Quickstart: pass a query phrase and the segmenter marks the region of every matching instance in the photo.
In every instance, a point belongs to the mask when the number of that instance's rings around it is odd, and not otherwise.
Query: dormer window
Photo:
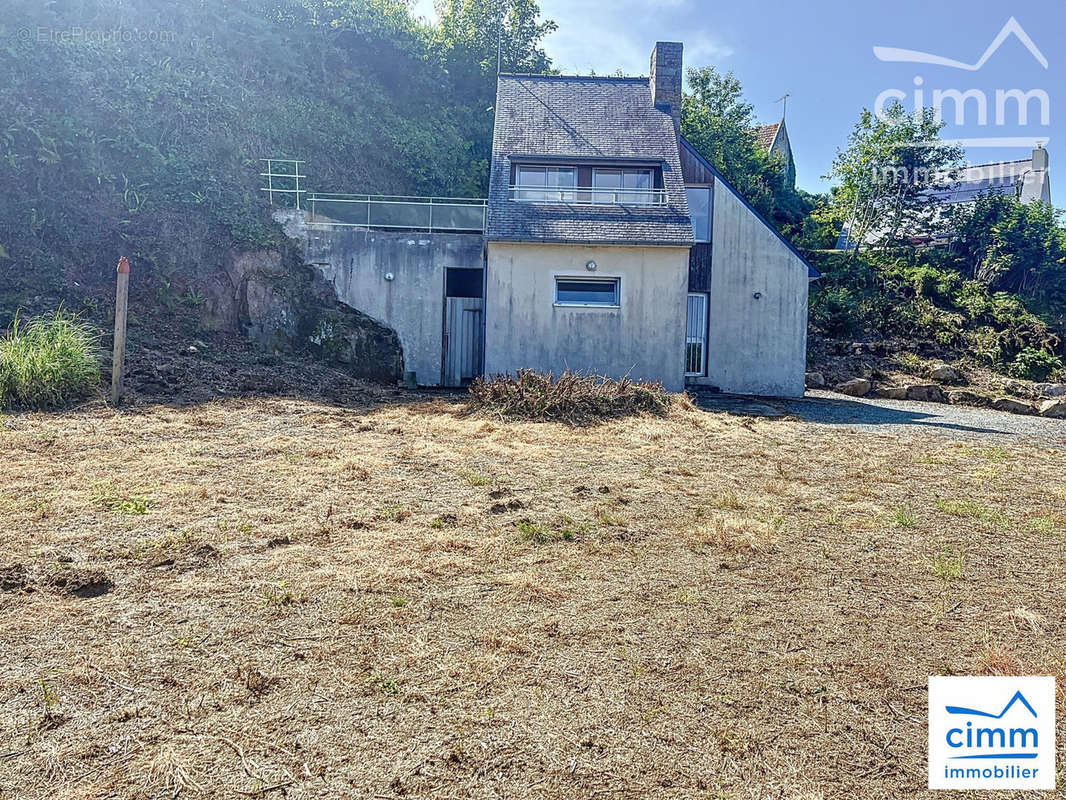
[[[612,165],[597,166],[592,164],[560,165],[518,163],[512,167],[512,183],[508,194],[513,201],[533,203],[552,203],[589,206],[640,206],[663,205],[667,203],[666,192],[662,185],[661,168],[649,165],[618,166]]]
[[[611,169],[595,168],[592,175],[593,189],[593,203],[610,205],[617,204],[640,205],[649,205],[654,203],[654,172],[650,169]]]
[[[559,202],[570,203],[576,200],[575,192],[566,190],[576,188],[577,172],[576,167],[531,166],[520,165],[516,171],[517,184],[513,199],[529,202]]]

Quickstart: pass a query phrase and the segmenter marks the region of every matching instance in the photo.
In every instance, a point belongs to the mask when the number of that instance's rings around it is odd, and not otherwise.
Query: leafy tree
[[[556,22],[539,19],[540,10],[535,0],[436,0],[439,23],[431,30],[430,47],[449,77],[455,111],[466,136],[473,142],[472,157],[475,168],[471,183],[482,191],[487,184],[494,113],[497,67],[500,72],[541,74],[551,72],[551,61],[541,45],[542,40],[557,28]]]
[[[772,155],[760,146],[757,140],[754,107],[744,99],[742,85],[733,73],[721,73],[714,66],[689,69],[686,74],[690,90],[683,97],[681,128],[684,135],[744,197],[780,228],[790,233],[799,233],[804,218],[809,211],[810,200],[794,189],[794,177],[780,155]]]
[[[880,117],[865,108],[849,139],[847,147],[838,153],[827,178],[836,178],[840,183],[833,195],[836,216],[849,220],[850,238],[857,252],[871,240],[882,246],[906,243],[934,235],[943,221],[930,192],[947,184],[962,158],[962,149],[941,143],[939,135],[944,123],[937,120],[933,109],[925,109],[911,116],[898,101]]]
[[[1040,202],[1022,203],[1013,195],[986,195],[977,199],[974,203],[956,208],[951,219],[954,252],[958,254],[962,271],[995,291],[1006,291],[1062,303],[1066,300],[1066,233],[1061,224],[1062,212]]]

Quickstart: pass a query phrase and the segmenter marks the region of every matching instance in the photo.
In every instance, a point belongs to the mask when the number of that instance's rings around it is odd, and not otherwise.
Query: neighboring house
[[[1022,203],[1039,202],[1051,204],[1051,194],[1048,151],[1038,144],[1029,159],[1007,162],[998,162],[968,166],[960,170],[951,182],[942,188],[929,191],[927,196],[940,206],[936,219],[945,218],[948,210],[973,203],[981,196],[1016,196]],[[851,233],[852,223],[843,228],[835,249],[853,249],[857,244]],[[945,244],[948,239],[943,236],[933,239],[927,236],[914,244]],[[872,231],[864,237],[867,244],[875,244],[879,238],[879,231]]]
[[[1033,152],[1030,159],[1008,162],[1001,162],[970,166],[963,169],[955,181],[944,189],[931,192],[931,196],[947,206],[973,202],[981,195],[1016,195],[1023,204],[1036,201],[1051,204],[1051,197],[1048,151],[1039,145]]]
[[[682,44],[659,42],[653,51],[650,78],[500,75],[498,83],[490,181],[484,235],[468,231],[471,207],[434,199],[429,233],[396,232],[401,205],[391,199],[334,200],[308,194],[312,214],[290,215],[288,231],[304,241],[307,262],[316,265],[343,301],[395,329],[404,347],[405,366],[422,385],[459,385],[479,374],[493,375],[528,368],[559,374],[566,369],[661,382],[675,392],[691,384],[735,393],[798,396],[804,392],[808,282],[818,274],[678,132],[682,93]],[[411,201],[413,209],[429,207],[428,201]]]
[[[780,156],[783,164],[788,185],[795,189],[796,173],[796,167],[784,116],[779,122],[761,126],[753,130],[759,145],[770,154]]]

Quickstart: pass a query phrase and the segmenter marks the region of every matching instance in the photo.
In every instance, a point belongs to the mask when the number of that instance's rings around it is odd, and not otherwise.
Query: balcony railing
[[[304,200],[305,208],[310,211],[309,224],[320,225],[412,230],[431,232],[483,232],[485,228],[487,200],[481,199],[315,193],[308,193]]]
[[[666,205],[668,201],[666,189],[585,187],[548,187],[515,184],[509,187],[509,199],[520,202],[549,203],[576,205],[613,206],[634,205],[639,206]]]

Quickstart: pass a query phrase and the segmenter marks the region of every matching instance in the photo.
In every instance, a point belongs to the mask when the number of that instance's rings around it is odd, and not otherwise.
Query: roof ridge
[[[512,73],[502,72],[497,76],[501,78],[507,77],[520,78],[533,78],[551,80],[567,80],[611,81],[628,82],[646,82],[649,80],[648,76],[619,76],[597,75],[569,75],[534,73]]]

